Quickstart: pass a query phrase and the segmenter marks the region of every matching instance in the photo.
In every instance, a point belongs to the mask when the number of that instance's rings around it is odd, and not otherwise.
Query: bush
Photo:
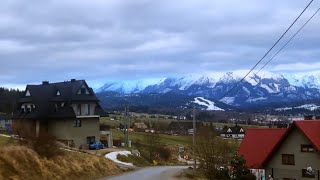
[[[170,159],[171,155],[171,153],[169,149],[165,147],[158,147],[160,148],[156,148],[158,149],[156,150],[159,155],[159,158],[166,161]]]
[[[20,143],[27,146],[35,151],[39,156],[48,158],[52,158],[58,155],[62,155],[62,151],[59,146],[57,142],[55,137],[47,133],[43,133],[37,137],[31,137],[24,139],[20,140]]]

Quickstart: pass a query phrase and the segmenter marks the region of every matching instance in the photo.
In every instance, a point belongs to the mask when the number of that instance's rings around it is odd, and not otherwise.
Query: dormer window
[[[228,132],[232,132],[232,130],[230,128],[226,131]]]
[[[31,95],[29,91],[30,90],[27,90],[25,96],[31,96]]]
[[[86,88],[81,88],[80,92],[81,91],[80,93],[84,95],[85,93],[86,95]]]
[[[240,131],[241,133],[245,131],[241,128]]]
[[[60,96],[61,95],[59,91],[57,91],[56,96]]]

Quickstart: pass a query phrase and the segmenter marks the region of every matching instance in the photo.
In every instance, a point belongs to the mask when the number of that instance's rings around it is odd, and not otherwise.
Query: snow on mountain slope
[[[165,78],[160,78],[162,79],[148,79],[138,80],[120,81],[110,81],[100,88],[96,90],[97,93],[107,91],[114,91],[122,93],[136,93],[141,91],[147,87],[151,85],[159,84],[165,80]]]
[[[206,106],[207,107],[206,110],[222,111],[223,111],[225,110],[220,108],[216,106],[215,107],[215,103],[209,100],[202,97],[198,97],[194,98],[194,101],[191,101],[202,106]]]
[[[286,111],[296,109],[304,109],[308,110],[313,111],[320,109],[320,106],[319,106],[315,104],[305,104],[303,105],[302,105],[294,107],[288,107],[278,108],[274,110],[276,111],[280,111],[278,112],[282,111]]]
[[[220,101],[224,103],[229,105],[233,105],[235,100],[235,97],[225,97],[220,100]]]

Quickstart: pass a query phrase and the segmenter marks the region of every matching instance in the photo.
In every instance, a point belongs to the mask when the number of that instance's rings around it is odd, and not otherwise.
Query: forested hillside
[[[0,87],[0,112],[9,113],[11,113],[15,107],[16,102],[19,96],[21,96],[23,92],[15,89],[9,89]]]

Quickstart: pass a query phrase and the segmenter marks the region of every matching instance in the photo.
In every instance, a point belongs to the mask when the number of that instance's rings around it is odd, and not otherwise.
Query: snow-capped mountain
[[[274,103],[285,102],[284,103],[320,99],[320,72],[301,73],[291,74],[280,74],[264,71],[263,71],[258,74],[253,73],[246,77],[238,87],[233,89],[227,96],[219,101],[233,106],[248,106],[258,104]],[[150,79],[135,81],[109,82],[95,92],[102,92],[113,91],[124,94],[143,94],[158,93],[163,94],[167,93],[176,94],[181,94],[195,98],[198,97],[213,99],[218,100],[235,85],[241,80],[246,71],[235,71],[237,72],[218,73],[214,73],[198,75],[192,75],[177,77],[173,77],[158,79]],[[198,98],[201,103],[205,103],[207,101],[202,101]]]

